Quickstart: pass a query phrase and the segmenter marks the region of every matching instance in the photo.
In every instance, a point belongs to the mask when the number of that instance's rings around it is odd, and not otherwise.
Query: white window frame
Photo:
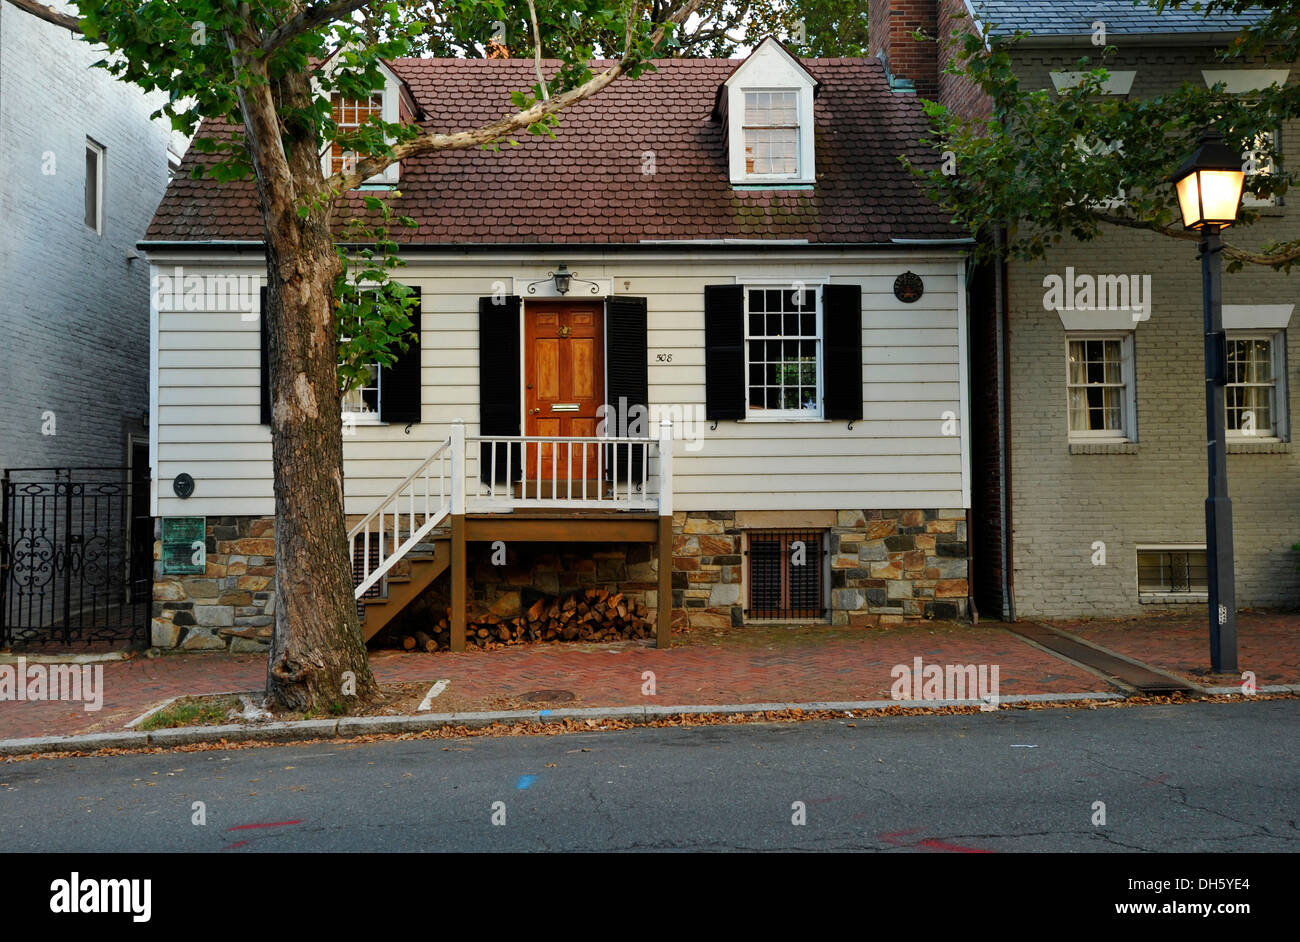
[[[1272,416],[1272,427],[1265,432],[1259,430],[1249,433],[1227,427],[1226,408],[1226,389],[1238,384],[1226,384],[1225,389],[1225,432],[1228,439],[1234,441],[1278,442],[1288,440],[1287,413],[1288,396],[1286,384],[1287,374],[1286,332],[1263,329],[1250,330],[1242,329],[1229,329],[1225,331],[1227,341],[1239,340],[1260,339],[1269,341],[1273,381],[1270,408]]]
[[[1242,199],[1242,206],[1248,208],[1262,208],[1279,206],[1277,196],[1262,198],[1254,196],[1247,191],[1243,190]],[[1272,176],[1278,173],[1278,165],[1275,159],[1271,158],[1267,162],[1267,166],[1256,166],[1254,174],[1247,174],[1247,178],[1264,173]],[[1279,152],[1280,133],[1278,129],[1262,132],[1271,139],[1270,146],[1276,156]]]
[[[1137,544],[1135,548],[1135,586],[1139,603],[1153,604],[1184,603],[1194,603],[1203,602],[1208,599],[1208,571],[1206,591],[1168,592],[1143,591],[1141,587],[1141,573],[1139,563],[1141,555],[1145,553],[1188,552],[1201,552],[1207,554],[1206,561],[1208,567],[1208,553],[1205,543],[1181,543],[1153,544]]]
[[[802,186],[815,184],[815,142],[813,112],[813,95],[816,82],[796,59],[775,40],[770,37],[759,44],[745,61],[740,64],[724,84],[726,91],[726,112],[730,182],[737,186]],[[746,92],[797,92],[797,171],[793,174],[757,174],[746,171],[745,146]]]
[[[382,420],[382,408],[384,368],[378,361],[370,361],[376,368],[376,386],[377,394],[375,412],[359,412],[348,409],[341,399],[341,413],[345,429],[348,425],[357,426],[384,426],[391,424]],[[378,285],[372,282],[366,282],[358,285],[359,290],[377,289]],[[345,335],[339,342],[345,342],[351,338]]]
[[[754,88],[743,88],[740,98],[742,103],[741,141],[742,155],[746,163],[745,177],[751,180],[783,180],[800,178],[802,140],[805,130],[800,121],[799,88]],[[752,172],[747,169],[748,161],[743,152],[748,148],[748,132],[752,130],[791,130],[795,132],[794,151],[794,171],[786,173],[768,173]],[[763,93],[772,94],[793,95],[795,116],[793,125],[754,125],[749,123],[749,96]]]
[[[381,96],[381,118],[385,123],[394,124],[399,121],[399,104],[401,92],[400,83],[396,75],[381,62],[379,68],[385,79],[384,87],[370,91],[371,96],[377,94]],[[400,161],[395,161],[379,173],[363,181],[362,186],[394,186],[400,181]],[[323,176],[327,178],[331,175],[332,142],[325,142],[320,157]],[[325,96],[324,90],[314,83],[316,93]]]
[[[750,406],[750,340],[765,342],[773,338],[765,334],[760,337],[752,336],[750,330],[750,293],[757,290],[791,292],[796,290],[796,282],[766,283],[755,281],[741,285],[744,295],[744,391],[746,415],[744,421],[825,421],[824,383],[824,330],[823,313],[824,309],[822,285],[802,283],[798,286],[814,295],[815,307],[817,394],[817,410],[757,409]],[[802,340],[809,339],[801,334],[798,339]]]
[[[1068,441],[1072,443],[1131,443],[1137,441],[1135,362],[1135,331],[1093,331],[1079,332],[1067,332],[1064,350],[1066,425]],[[1111,430],[1085,430],[1075,431],[1070,428],[1070,343],[1089,341],[1121,341],[1121,376],[1124,393],[1124,406],[1121,412],[1124,426],[1119,434]]]
[[[95,220],[93,225],[83,219],[85,227],[102,236],[104,228],[104,200],[105,164],[106,148],[88,136],[85,141],[85,151],[95,155],[95,205],[94,210]],[[85,183],[89,182],[88,178]]]

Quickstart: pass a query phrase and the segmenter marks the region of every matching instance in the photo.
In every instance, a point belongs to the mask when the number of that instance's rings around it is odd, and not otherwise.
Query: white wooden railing
[[[470,510],[583,507],[628,510],[648,510],[656,508],[660,482],[659,443],[652,439],[632,437],[476,436],[467,439],[469,465],[467,503]]]
[[[672,515],[672,424],[662,420],[659,439],[628,437],[514,436],[466,436],[463,420],[452,424],[451,434],[425,461],[348,533],[353,572],[359,575],[354,595],[359,599],[401,559],[448,516],[476,512],[499,512],[525,508],[656,510],[662,516]],[[361,553],[360,572],[355,562]]]
[[[373,510],[348,532],[353,574],[358,574],[356,555],[361,552],[360,578],[355,588],[355,597],[359,599],[451,512],[452,504],[453,460],[452,439],[448,438],[413,472],[404,480]],[[378,551],[372,558],[372,550]]]

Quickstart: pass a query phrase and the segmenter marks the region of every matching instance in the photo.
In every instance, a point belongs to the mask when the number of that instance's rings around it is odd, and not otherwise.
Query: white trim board
[[[1272,305],[1225,305],[1222,310],[1223,316],[1223,325],[1225,329],[1265,329],[1282,330],[1287,328],[1295,306],[1286,304]]]
[[[1274,84],[1283,85],[1288,81],[1290,69],[1233,69],[1211,70],[1201,70],[1207,88],[1221,82],[1225,84],[1227,93],[1232,94],[1248,93],[1263,90]]]
[[[1136,75],[1136,70],[1108,70],[1108,78],[1101,86],[1102,94],[1111,95],[1129,95]],[[1058,94],[1081,84],[1086,73],[1078,71],[1051,71],[1050,76],[1053,84]]]

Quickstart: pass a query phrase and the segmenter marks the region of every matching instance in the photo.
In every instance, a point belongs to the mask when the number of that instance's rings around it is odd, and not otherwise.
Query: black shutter
[[[861,420],[863,416],[863,371],[861,289],[859,285],[828,285],[823,288],[824,367],[824,414],[827,419],[852,421]]]
[[[610,297],[606,303],[606,359],[608,404],[631,430],[633,407],[640,406],[641,425],[646,436],[657,439],[658,431],[649,427],[647,312],[647,299],[633,297]],[[638,485],[644,482],[645,448],[640,445],[618,450],[616,463],[613,455],[606,455],[606,466],[612,468],[617,464],[618,479],[629,480]],[[616,416],[609,415],[607,423]],[[612,434],[619,434],[616,427]]]
[[[479,384],[480,434],[486,436],[519,436],[522,399],[520,384],[521,359],[520,312],[521,299],[517,296],[502,297],[481,297],[479,301]],[[485,443],[480,446],[480,478],[485,483],[491,483],[493,460],[492,447]],[[514,481],[521,480],[521,451],[516,443],[509,448],[509,462]],[[496,480],[505,482],[507,455],[505,447],[497,447],[495,456]]]
[[[413,338],[408,337],[406,352],[397,351],[397,360],[390,366],[380,368],[381,393],[380,400],[380,421],[404,424],[421,422],[422,377],[421,366],[421,330],[422,326],[421,309],[422,303],[421,292],[418,287],[411,287],[417,303],[408,313],[412,323]]]
[[[705,314],[706,417],[711,420],[739,420],[745,417],[746,388],[744,338],[744,287],[736,285],[705,287]]]
[[[260,355],[259,365],[260,373],[260,422],[264,425],[270,425],[272,421],[271,398],[270,388],[269,343],[267,324],[268,296],[268,288],[264,285],[260,290],[259,339]]]

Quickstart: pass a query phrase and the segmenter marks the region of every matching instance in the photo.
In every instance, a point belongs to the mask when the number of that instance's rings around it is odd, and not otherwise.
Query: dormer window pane
[[[331,98],[333,120],[339,127],[340,131],[352,130],[364,124],[373,116],[382,120],[382,94],[378,93],[372,95],[367,99],[349,99],[335,93]],[[356,165],[357,155],[351,151],[346,151],[336,142],[332,144],[330,167],[330,174],[352,169]]]
[[[798,170],[799,135],[798,116],[798,92],[790,91],[754,91],[745,93],[745,117],[744,126],[746,173],[760,175],[796,175]]]

